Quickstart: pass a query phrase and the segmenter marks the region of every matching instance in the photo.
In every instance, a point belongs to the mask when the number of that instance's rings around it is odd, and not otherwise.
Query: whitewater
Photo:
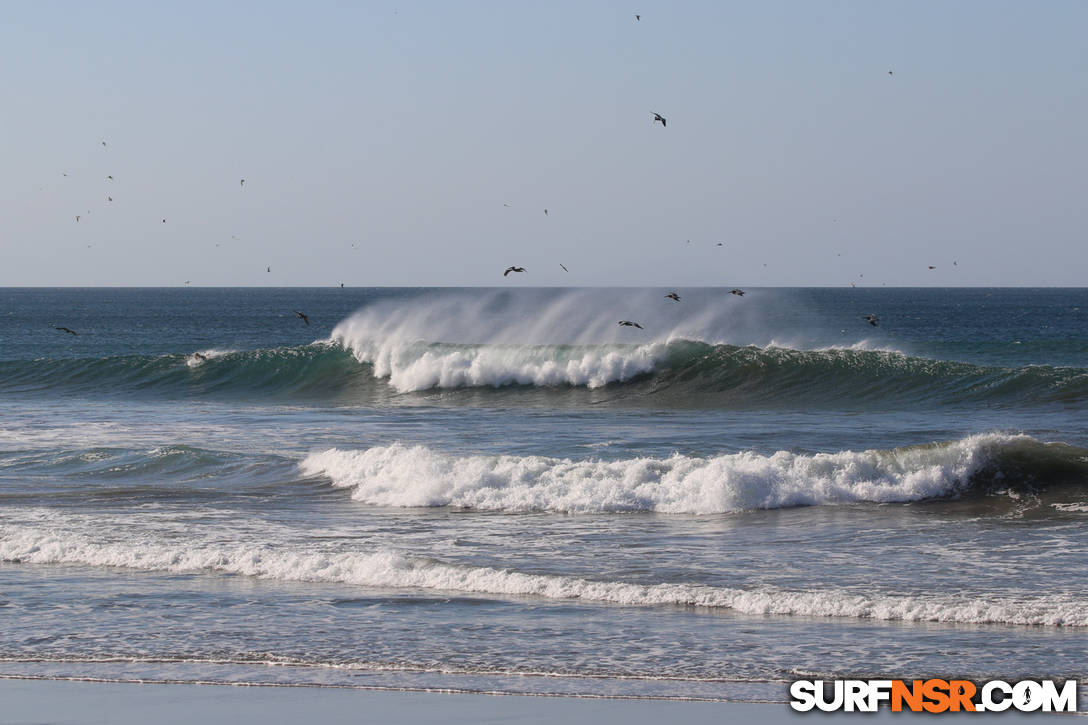
[[[331,289],[9,290],[10,313],[0,322],[0,676],[355,686],[676,698],[781,700],[787,683],[799,676],[929,677],[951,672],[973,679],[1052,676],[1087,678],[1088,589],[1088,295],[1082,290],[749,289],[742,298],[721,289],[680,290],[680,303],[665,297],[669,289]],[[78,336],[56,334],[56,323],[80,330]]]

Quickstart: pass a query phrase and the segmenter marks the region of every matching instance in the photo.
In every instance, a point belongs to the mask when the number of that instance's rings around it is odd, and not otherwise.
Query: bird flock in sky
[[[667,128],[667,118],[656,111],[649,111],[652,115],[651,125],[660,123],[663,129]],[[526,273],[528,269],[518,266],[508,266],[502,274],[505,278],[511,273]],[[632,327],[643,330],[642,326],[636,322],[628,320],[622,320],[617,323],[624,327]],[[871,325],[877,327],[879,320],[876,315],[872,313],[862,316]],[[681,298],[677,292],[673,291],[664,296],[674,302],[680,302]],[[739,297],[744,297],[745,291],[738,288],[730,289],[730,294]],[[558,263],[564,272],[569,272],[568,268],[562,263]],[[636,21],[641,21],[641,14],[634,15]],[[894,76],[894,70],[888,70],[888,76]],[[937,266],[929,265],[928,270],[935,270]],[[716,246],[720,247],[724,246],[724,242],[717,242]],[[548,208],[544,208],[544,215],[548,215]],[[504,207],[510,207],[509,203],[504,203]],[[855,283],[851,281],[851,287],[856,287]],[[690,244],[692,240],[688,239],[685,243]],[[836,217],[833,221],[838,221]]]
[[[652,115],[651,125],[660,124],[663,130],[667,128],[667,118],[656,111],[649,111]],[[512,273],[527,273],[527,268],[511,264],[504,271],[502,276],[507,277]],[[877,326],[879,320],[876,314],[869,314],[863,315],[863,319],[873,326]],[[664,297],[678,304],[682,299],[678,292],[672,291]],[[624,327],[644,328],[636,322],[628,320],[622,320],[617,323]],[[92,213],[89,209],[74,216],[76,223],[80,223],[83,218]],[[309,318],[300,311],[295,310],[296,316],[308,325],[310,324]],[[75,335],[79,334],[65,326],[55,326],[56,330]],[[744,290],[735,288],[728,293],[741,298],[745,294]],[[113,191],[109,190],[105,195],[105,200],[108,205],[114,201]],[[239,188],[245,190],[246,178],[239,178]],[[105,176],[106,182],[113,182],[115,177],[111,174]],[[100,143],[103,149],[109,149],[107,141],[103,139]],[[569,273],[568,268],[560,261],[559,266],[565,273]],[[635,22],[641,22],[642,14],[634,14]],[[890,77],[894,76],[894,70],[888,70],[886,74]],[[272,273],[271,265],[266,265],[266,273]],[[549,209],[544,207],[543,212],[545,216],[549,216]],[[928,265],[928,270],[936,270],[936,265]],[[166,224],[168,219],[162,216],[161,223]],[[720,247],[724,246],[724,242],[717,242],[716,246]],[[63,172],[62,176],[69,176],[68,172]],[[504,203],[504,207],[510,207],[510,203]],[[855,282],[851,282],[851,287],[856,286]],[[188,285],[191,281],[187,280],[184,284]],[[957,261],[953,261],[953,266],[957,265]],[[684,243],[691,244],[689,239]],[[357,246],[352,242],[352,248]],[[88,249],[93,245],[87,244]],[[865,275],[860,274],[859,279]],[[238,238],[232,235],[232,239]]]

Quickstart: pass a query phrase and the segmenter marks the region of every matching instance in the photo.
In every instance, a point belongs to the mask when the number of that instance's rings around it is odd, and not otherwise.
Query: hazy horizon
[[[185,287],[380,287],[423,286],[1080,287],[1088,277],[1088,208],[1082,197],[1088,158],[1088,59],[1081,35],[1088,22],[1088,4],[1066,1],[1031,6],[1013,2],[880,2],[727,4],[700,0],[681,3],[365,3],[355,6],[246,3],[149,6],[134,2],[21,4],[10,7],[0,37],[7,61],[0,71],[12,108],[0,122],[2,287]],[[501,275],[512,264],[529,273]]]

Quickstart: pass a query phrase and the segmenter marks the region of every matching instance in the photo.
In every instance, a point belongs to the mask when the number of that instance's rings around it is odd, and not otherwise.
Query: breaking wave
[[[284,581],[339,583],[357,586],[508,596],[532,596],[558,600],[576,600],[634,606],[689,606],[729,610],[751,615],[792,615],[818,617],[843,617],[888,620],[1088,627],[1088,611],[1081,598],[1065,594],[978,597],[964,594],[866,594],[837,589],[796,591],[767,587],[745,589],[682,583],[639,584],[620,581],[597,581],[580,577],[527,573],[491,567],[453,564],[387,550],[364,553],[338,552],[303,552],[281,547],[235,544],[174,544],[96,541],[81,535],[65,535],[28,528],[9,527],[0,534],[0,561],[30,564],[72,564],[154,571],[232,574]]]
[[[806,455],[781,450],[771,455],[744,452],[708,457],[683,456],[579,461],[538,456],[452,456],[420,446],[390,445],[361,450],[332,449],[310,454],[300,465],[306,475],[328,477],[334,486],[352,489],[352,498],[371,505],[397,507],[447,507],[514,512],[551,511],[577,513],[642,511],[677,514],[713,514],[758,509],[867,502],[903,502],[1069,483],[1088,483],[1088,451],[1061,444],[1045,444],[1027,436],[984,434],[952,442],[883,450],[850,451]]]
[[[717,344],[685,340],[639,344],[537,345],[346,341],[252,351],[209,351],[203,361],[188,355],[138,356],[0,362],[0,391],[15,393],[62,391],[99,396],[221,397],[289,399],[367,403],[393,401],[412,402],[414,394],[443,390],[480,403],[516,394],[520,404],[548,405],[562,399],[562,404],[633,404],[663,407],[751,407],[796,405],[886,409],[890,403],[911,407],[974,404],[1067,404],[1088,401],[1088,369],[1033,366],[1015,368],[991,367],[913,357],[901,353],[853,348],[809,350]]]

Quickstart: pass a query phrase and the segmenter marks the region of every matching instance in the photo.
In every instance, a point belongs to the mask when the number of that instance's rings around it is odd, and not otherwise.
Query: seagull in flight
[[[569,272],[569,270],[561,263],[559,263],[559,265],[565,272]]]
[[[878,326],[879,318],[874,314],[868,314],[862,318],[868,321],[871,326]]]
[[[652,123],[660,122],[662,124],[663,128],[666,127],[666,119],[656,112],[652,112],[654,117]]]
[[[744,296],[745,292],[745,291],[738,288],[733,288],[735,289],[730,290],[730,294],[738,296]]]
[[[73,335],[78,336],[78,333],[68,327],[60,326],[55,327],[56,330],[65,332]]]
[[[640,21],[641,17],[639,14],[637,14],[635,15],[636,21]]]
[[[307,325],[311,325],[307,315],[300,311],[295,310],[296,316],[304,321]]]
[[[244,187],[245,181],[244,177],[243,179],[240,179],[240,186],[243,187]]]
[[[680,297],[676,292],[670,292],[669,294],[665,295],[665,297],[671,299],[676,302],[679,302],[681,298]]]
[[[509,266],[504,272],[504,277],[508,275],[510,272],[523,273],[527,271],[525,268],[521,267],[513,266]]]
[[[622,320],[617,323],[621,326],[630,326],[635,327],[641,330],[642,326],[635,322],[627,320]]]

